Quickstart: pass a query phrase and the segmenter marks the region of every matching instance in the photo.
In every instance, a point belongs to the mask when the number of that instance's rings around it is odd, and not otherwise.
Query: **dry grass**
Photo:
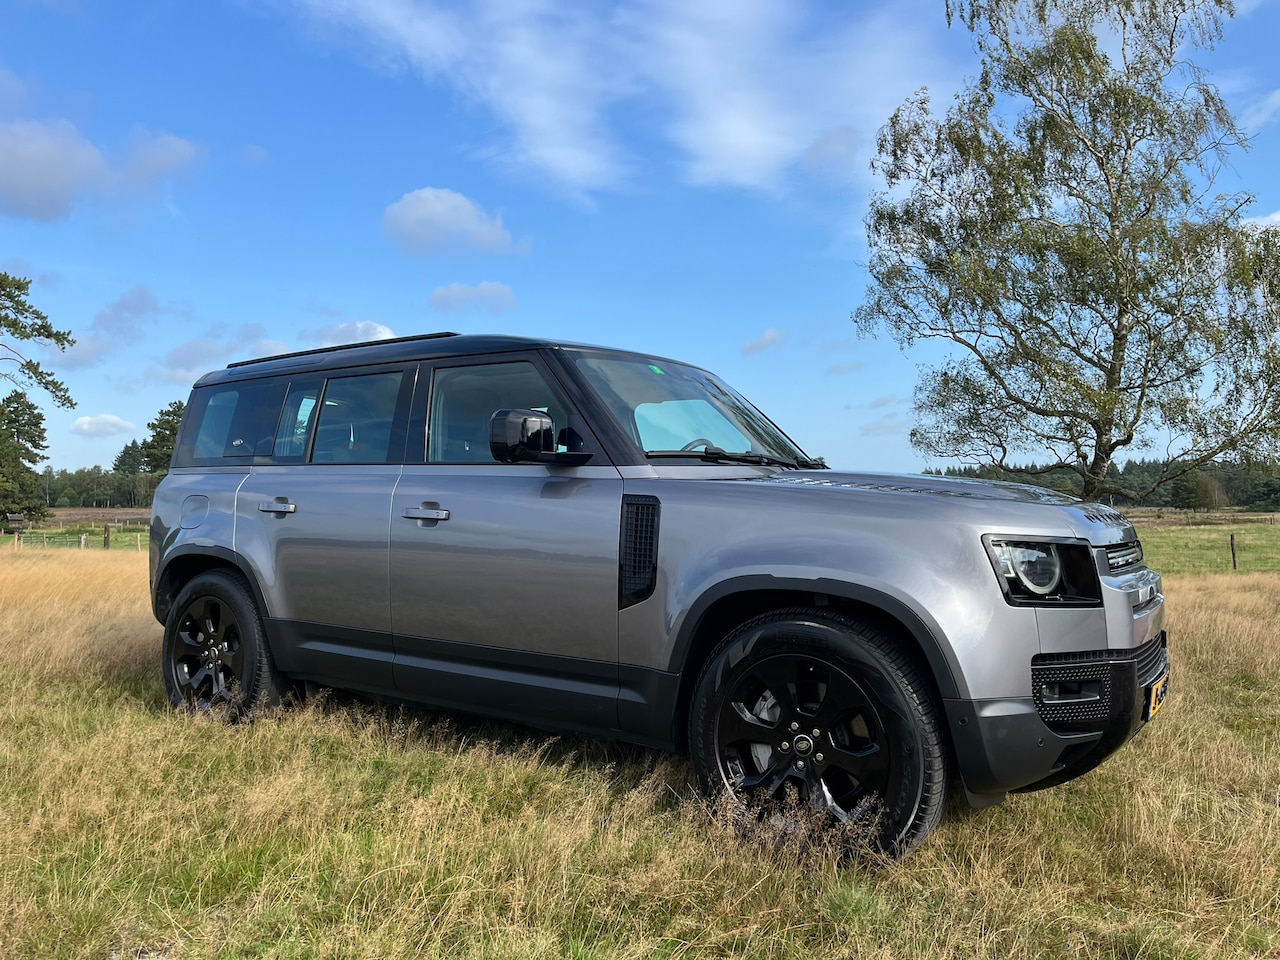
[[[128,553],[32,552],[0,557],[0,957],[956,957],[1280,957],[1280,647],[1271,625],[1280,596],[1280,577],[1263,575],[1169,580],[1176,687],[1159,721],[1104,767],[1080,781],[976,814],[956,808],[925,848],[905,863],[878,870],[793,841],[749,841],[696,800],[685,761],[636,748],[544,737],[521,728],[370,706],[335,697],[233,728],[164,710],[157,666],[160,631],[146,608],[145,558]]]

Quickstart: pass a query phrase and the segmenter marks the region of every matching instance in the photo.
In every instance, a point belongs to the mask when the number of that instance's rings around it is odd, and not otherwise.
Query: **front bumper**
[[[1037,655],[1032,661],[1033,697],[995,700],[945,700],[944,704],[961,777],[970,795],[986,796],[1041,789],[1071,780],[1093,769],[1135,735],[1148,720],[1150,690],[1169,672],[1166,633],[1162,631],[1138,648]]]

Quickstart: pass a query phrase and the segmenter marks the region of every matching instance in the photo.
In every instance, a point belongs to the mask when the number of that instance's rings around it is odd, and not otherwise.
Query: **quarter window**
[[[191,408],[184,422],[183,434],[173,460],[175,466],[216,465],[220,462],[237,463],[257,455],[270,455],[274,439],[273,429],[279,408],[279,395],[272,380],[250,380],[195,390],[192,395]]]

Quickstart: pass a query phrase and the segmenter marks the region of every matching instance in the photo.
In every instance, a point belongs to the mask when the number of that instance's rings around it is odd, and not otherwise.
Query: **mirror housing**
[[[540,463],[552,465],[573,466],[585,464],[593,457],[589,452],[556,452],[556,429],[552,418],[545,413],[530,409],[503,409],[494,413],[490,420],[490,452],[496,461],[504,463]]]

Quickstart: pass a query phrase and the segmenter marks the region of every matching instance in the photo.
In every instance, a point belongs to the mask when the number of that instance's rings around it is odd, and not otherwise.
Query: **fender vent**
[[[653,496],[624,495],[623,499],[619,559],[619,609],[624,608],[647,599],[653,593],[655,585],[660,506],[659,500]]]

